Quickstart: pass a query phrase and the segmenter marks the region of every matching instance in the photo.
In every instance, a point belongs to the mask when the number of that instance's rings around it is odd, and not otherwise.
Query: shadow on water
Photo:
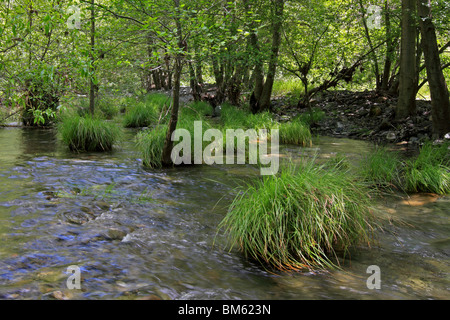
[[[198,166],[160,170],[144,169],[133,142],[135,131],[127,131],[123,142],[111,153],[71,154],[59,143],[54,130],[0,129],[1,162],[0,167],[0,220],[0,297],[6,299],[71,299],[133,299],[137,298],[182,299],[325,299],[334,298],[359,299],[448,298],[449,216],[449,198],[438,198],[415,206],[404,202],[404,197],[387,197],[378,201],[386,223],[384,233],[378,232],[379,243],[374,248],[360,248],[344,264],[342,270],[329,272],[269,273],[234,250],[227,250],[225,239],[216,230],[234,196],[234,187],[259,175],[259,169],[246,165]],[[356,159],[372,148],[366,142],[321,137],[312,148],[304,149],[293,146],[282,146],[281,151],[284,156],[293,158],[310,157],[317,153],[324,159],[340,153]],[[368,265],[378,265],[381,270],[382,286],[380,290],[371,290],[366,287]],[[66,285],[68,265],[80,266],[82,290],[68,290]]]

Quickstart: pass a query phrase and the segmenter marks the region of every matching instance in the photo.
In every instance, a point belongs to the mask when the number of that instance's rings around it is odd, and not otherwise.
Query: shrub
[[[336,168],[324,168],[309,162],[297,168],[290,167],[282,170],[278,176],[268,176],[243,190],[235,197],[225,217],[219,225],[219,230],[223,230],[228,238],[230,247],[237,245],[245,255],[265,265],[282,270],[319,269],[338,267],[338,252],[346,254],[352,246],[369,242],[372,229],[371,206],[366,187],[351,180],[345,172]]]
[[[61,119],[58,129],[65,144],[67,144],[70,150],[78,152],[93,151],[108,151],[112,149],[114,143],[116,142],[120,135],[120,129],[113,124],[100,119],[91,117],[92,116],[81,117],[77,115],[73,115],[71,116],[66,116]]]

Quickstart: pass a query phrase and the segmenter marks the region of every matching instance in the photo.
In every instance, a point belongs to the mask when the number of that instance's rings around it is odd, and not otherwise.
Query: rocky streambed
[[[395,107],[397,103],[397,97],[378,94],[372,91],[357,92],[347,91],[329,91],[311,101],[311,108],[323,111],[325,115],[324,119],[312,126],[313,132],[320,135],[368,140],[378,143],[407,143],[413,145],[418,145],[424,141],[432,139],[431,102],[424,100],[417,100],[417,114],[401,121],[395,121]],[[273,110],[278,120],[285,120],[296,116],[301,113],[308,112],[309,108],[301,108],[289,104],[286,98],[278,98],[273,101]],[[446,136],[450,138],[450,134]]]

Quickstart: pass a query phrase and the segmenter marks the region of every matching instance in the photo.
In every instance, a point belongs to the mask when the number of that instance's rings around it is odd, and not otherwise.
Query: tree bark
[[[389,87],[390,74],[392,65],[392,59],[394,55],[394,42],[392,38],[392,32],[389,2],[390,1],[386,0],[385,3],[385,18],[386,34],[385,32],[386,40],[386,54],[384,64],[383,75],[381,81],[381,91],[388,91]]]
[[[419,18],[419,22],[422,38],[422,46],[427,74],[430,90],[432,115],[433,135],[437,137],[441,137],[450,131],[450,108],[449,93],[440,63],[439,50],[437,43],[435,28],[432,21],[431,4],[431,0],[417,0],[417,7]]]
[[[259,100],[259,105],[260,111],[268,110],[270,106],[270,101],[277,65],[278,59],[278,55],[281,42],[281,31],[283,20],[284,0],[274,0],[274,8],[272,42],[271,54],[269,62],[268,70],[266,78]]]
[[[181,77],[183,65],[183,55],[182,51],[185,48],[182,35],[182,28],[180,18],[180,0],[173,0],[177,14],[175,17],[175,22],[177,29],[178,51],[175,56],[174,69],[174,84],[172,89],[172,93],[173,97],[171,114],[164,146],[162,154],[162,166],[169,166],[174,165],[171,156],[173,147],[172,134],[175,130],[177,126],[178,118],[178,114],[180,103],[180,87]]]
[[[416,88],[417,84],[416,75],[416,25],[414,17],[415,13],[415,0],[402,0],[402,21],[401,44],[400,63],[399,86],[399,97],[396,110],[396,119],[399,120],[415,114],[416,110]]]
[[[95,44],[95,0],[91,0],[91,10],[90,8],[91,18],[90,42],[91,48],[90,57],[91,63],[90,82],[89,105],[90,112],[93,117],[95,109],[95,86],[93,78],[94,78],[95,68],[94,66],[95,60],[94,56]]]

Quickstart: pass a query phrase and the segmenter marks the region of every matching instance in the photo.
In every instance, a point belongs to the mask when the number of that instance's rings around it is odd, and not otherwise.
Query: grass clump
[[[310,162],[297,168],[289,167],[281,171],[278,176],[268,176],[243,190],[237,195],[229,208],[228,213],[219,225],[219,230],[223,230],[227,236],[231,247],[237,245],[246,256],[256,260],[265,265],[281,270],[322,269],[339,267],[339,255],[348,253],[351,247],[363,243],[369,243],[371,238],[371,205],[366,187],[351,180],[345,171],[334,168],[325,168]]]
[[[61,118],[58,129],[64,142],[68,146],[71,151],[79,152],[98,151],[110,151],[120,135],[120,129],[112,123],[105,122],[104,120],[94,117],[89,116],[81,117],[78,115],[72,115]]]
[[[238,108],[228,104],[223,104],[221,110],[221,123],[224,128],[231,129],[248,129],[248,118],[251,114],[245,110]]]
[[[128,128],[137,127],[144,127],[148,126],[157,121],[159,114],[158,109],[153,105],[146,104],[142,102],[138,102],[137,104],[131,107],[127,110],[123,119],[123,123],[124,127]]]
[[[162,154],[167,133],[168,128],[168,124],[160,124],[154,128],[139,132],[136,137],[138,147],[142,154],[144,166],[152,168],[162,168]],[[180,116],[177,123],[177,129],[185,129],[189,132],[191,141],[190,140],[191,148],[191,162],[193,162],[194,152],[194,121],[202,121],[202,137],[204,132],[211,127],[209,123],[203,119],[201,115],[197,113],[187,113]],[[204,147],[211,142],[206,141],[202,141],[203,144],[202,149],[203,152]],[[176,145],[178,142],[175,142]]]
[[[312,146],[312,136],[309,127],[304,123],[298,120],[294,120],[292,121],[279,124],[279,132],[280,142],[284,144],[293,144],[300,145],[304,147],[308,147]]]
[[[368,183],[370,186],[385,189],[393,189],[402,186],[402,172],[403,162],[398,152],[390,151],[385,147],[378,147],[367,156],[363,158],[360,165],[361,169],[360,173],[364,181]]]
[[[309,126],[315,123],[319,122],[325,117],[325,113],[321,110],[317,108],[312,108],[312,109],[297,116],[296,119],[297,120],[304,123]]]
[[[181,116],[199,117],[212,116],[213,112],[213,108],[209,103],[201,101],[198,101],[182,107],[180,111]]]
[[[159,118],[159,115],[165,104],[169,103],[170,98],[162,94],[149,94],[144,96],[143,96],[133,105],[128,104],[125,113],[123,120],[123,125],[128,128],[137,127],[146,127],[157,122]]]
[[[435,146],[432,143],[428,142],[421,147],[419,155],[415,159],[407,160],[405,167],[405,187],[407,192],[430,192],[443,195],[444,194],[450,194],[450,152],[449,148],[450,144],[446,143],[441,145]]]
[[[136,137],[137,145],[141,152],[143,159],[142,159],[144,167],[157,168],[162,168],[162,154],[164,146],[166,136],[167,132],[167,125],[159,125],[152,129],[139,132]]]

